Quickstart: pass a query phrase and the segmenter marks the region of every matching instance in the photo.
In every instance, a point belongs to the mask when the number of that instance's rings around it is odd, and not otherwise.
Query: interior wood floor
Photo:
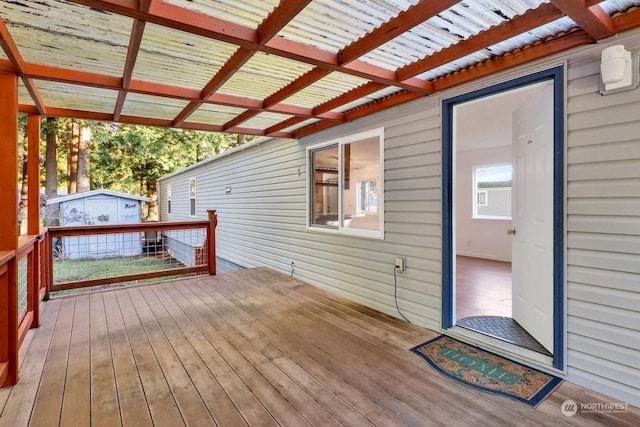
[[[537,408],[500,396],[481,392],[443,377],[408,349],[436,336],[436,333],[346,300],[265,268],[259,268],[161,283],[55,298],[43,304],[42,325],[29,333],[21,352],[20,384],[0,390],[0,425],[13,427],[30,426],[233,426],[460,426],[558,426],[637,425],[640,411],[635,408],[624,414],[581,414],[566,418],[559,408],[567,398],[580,402],[616,402],[566,382]]]
[[[512,317],[512,301],[511,282],[512,278],[511,263],[506,262],[462,256],[456,256],[456,321],[468,317],[489,315],[507,317]]]

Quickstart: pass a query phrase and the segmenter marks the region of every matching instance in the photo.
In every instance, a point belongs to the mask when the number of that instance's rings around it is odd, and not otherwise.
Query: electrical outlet
[[[395,260],[395,269],[400,272],[404,272],[406,267],[406,258],[404,257],[396,257]]]

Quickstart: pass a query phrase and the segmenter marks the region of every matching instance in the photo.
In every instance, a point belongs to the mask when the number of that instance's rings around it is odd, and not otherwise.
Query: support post
[[[28,150],[27,155],[27,166],[28,194],[27,198],[28,208],[27,231],[29,235],[40,235],[40,142],[41,124],[40,115],[34,114],[29,114],[27,125]],[[38,240],[34,245],[33,251],[29,258],[28,297],[28,310],[33,312],[33,318],[30,328],[35,328],[39,326],[40,297],[41,265],[41,242]]]
[[[15,73],[0,72],[0,206],[2,206],[2,215],[0,215],[0,250],[18,251],[18,199],[17,195],[18,157],[18,77]],[[18,310],[17,263],[15,257],[7,265],[7,281],[0,288],[0,363],[7,363],[8,370],[2,386],[8,386],[16,384],[18,380]]]
[[[208,210],[208,215],[209,225],[207,231],[207,245],[208,263],[209,275],[216,275],[216,235],[217,217],[216,210]]]

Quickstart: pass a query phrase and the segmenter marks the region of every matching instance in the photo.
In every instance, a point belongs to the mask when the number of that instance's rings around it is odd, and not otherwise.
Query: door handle
[[[516,230],[515,228],[511,228],[507,230],[507,234],[510,235],[516,235]]]

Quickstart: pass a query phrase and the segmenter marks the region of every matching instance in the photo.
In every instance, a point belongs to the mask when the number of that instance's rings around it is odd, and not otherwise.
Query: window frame
[[[196,216],[196,209],[197,187],[197,181],[195,176],[189,179],[188,189],[189,201],[189,216],[194,217]],[[193,184],[193,193],[192,190],[192,182]]]
[[[172,184],[168,182],[167,186],[167,190],[166,194],[167,194],[166,200],[167,204],[167,214],[171,216],[172,210]]]
[[[485,207],[489,206],[489,190],[479,190],[478,185],[477,174],[479,169],[494,168],[509,166],[512,168],[512,182],[513,180],[513,164],[508,162],[503,163],[481,164],[473,165],[472,176],[472,219],[475,220],[498,220],[511,221],[513,216],[499,215],[494,215],[478,214],[478,207]],[[479,193],[485,193],[485,204],[478,204],[478,197]]]
[[[311,145],[306,148],[307,177],[306,188],[307,193],[306,204],[306,231],[343,235],[375,239],[384,239],[384,153],[385,143],[384,128],[380,127]],[[378,138],[379,154],[377,185],[378,195],[377,205],[378,223],[378,230],[374,230],[346,227],[342,225],[343,212],[344,182],[343,176],[344,166],[344,146],[372,138]],[[315,192],[314,187],[314,176],[312,154],[317,151],[331,147],[338,146],[338,225],[334,227],[320,224],[312,224]]]

